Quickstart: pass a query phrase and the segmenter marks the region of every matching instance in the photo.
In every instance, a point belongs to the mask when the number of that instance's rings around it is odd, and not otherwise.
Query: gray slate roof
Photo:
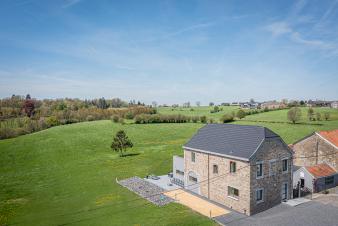
[[[247,159],[255,152],[265,138],[272,138],[279,137],[277,134],[267,128],[258,126],[241,125],[227,124],[208,124],[200,129],[184,146],[186,148],[198,149],[203,151],[212,152],[216,154],[219,154],[232,156]]]

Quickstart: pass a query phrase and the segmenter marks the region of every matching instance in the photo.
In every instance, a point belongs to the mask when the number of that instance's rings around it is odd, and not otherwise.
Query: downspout
[[[209,158],[210,154],[208,154],[208,199],[210,199],[210,186],[209,175],[210,177],[209,170],[210,172],[209,165]]]

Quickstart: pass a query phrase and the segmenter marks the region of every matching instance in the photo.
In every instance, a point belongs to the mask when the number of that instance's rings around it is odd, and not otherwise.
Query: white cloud
[[[273,36],[279,36],[285,34],[293,32],[289,25],[285,22],[276,22],[271,24],[267,26],[266,25],[266,29],[271,32]]]

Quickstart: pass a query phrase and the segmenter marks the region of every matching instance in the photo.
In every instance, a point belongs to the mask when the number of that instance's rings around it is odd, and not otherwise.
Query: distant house
[[[240,103],[240,107],[246,109],[257,109],[260,105],[259,103],[255,102],[243,102],[245,103]]]
[[[274,109],[285,108],[286,106],[285,104],[280,102],[274,101],[270,101],[266,102],[263,102],[261,105],[261,109],[271,109],[269,110]]]
[[[299,188],[299,186],[301,190],[312,192],[318,192],[334,187],[338,185],[338,172],[333,167],[326,163],[323,163],[312,166],[308,166],[302,167],[297,170],[293,173],[293,188]]]
[[[338,101],[333,101],[331,104],[331,108],[333,108],[338,109]]]
[[[338,129],[330,131],[321,131],[315,132],[306,137],[305,137],[291,145],[294,152],[294,165],[299,166],[314,166],[321,163],[326,163],[330,165],[338,171]]]
[[[310,100],[308,101],[307,102],[307,106],[310,107],[329,107],[331,106],[331,102],[329,101],[318,100],[312,101],[314,100]]]
[[[184,187],[194,192],[211,200],[243,213],[250,215],[266,210],[286,199],[291,198],[292,184],[292,157],[293,153],[279,135],[264,127],[226,124],[208,124],[202,128],[183,146],[184,152],[184,157],[180,160],[174,157],[174,161],[184,161]],[[179,169],[174,166],[173,172]]]
[[[238,102],[233,102],[232,101],[231,106],[240,106],[240,103]]]

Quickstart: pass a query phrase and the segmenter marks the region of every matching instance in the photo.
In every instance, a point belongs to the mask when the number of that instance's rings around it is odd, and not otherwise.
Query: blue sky
[[[119,97],[126,100],[135,99],[148,103],[155,101],[166,104],[201,101],[203,105],[209,102],[245,101],[251,98],[260,101],[286,98],[291,99],[338,99],[338,0],[262,1],[255,0],[245,1],[136,1],[119,1],[61,0],[49,1],[27,0],[1,0],[0,5],[0,96],[5,97],[14,94],[27,94],[39,98],[78,97],[78,98]]]

